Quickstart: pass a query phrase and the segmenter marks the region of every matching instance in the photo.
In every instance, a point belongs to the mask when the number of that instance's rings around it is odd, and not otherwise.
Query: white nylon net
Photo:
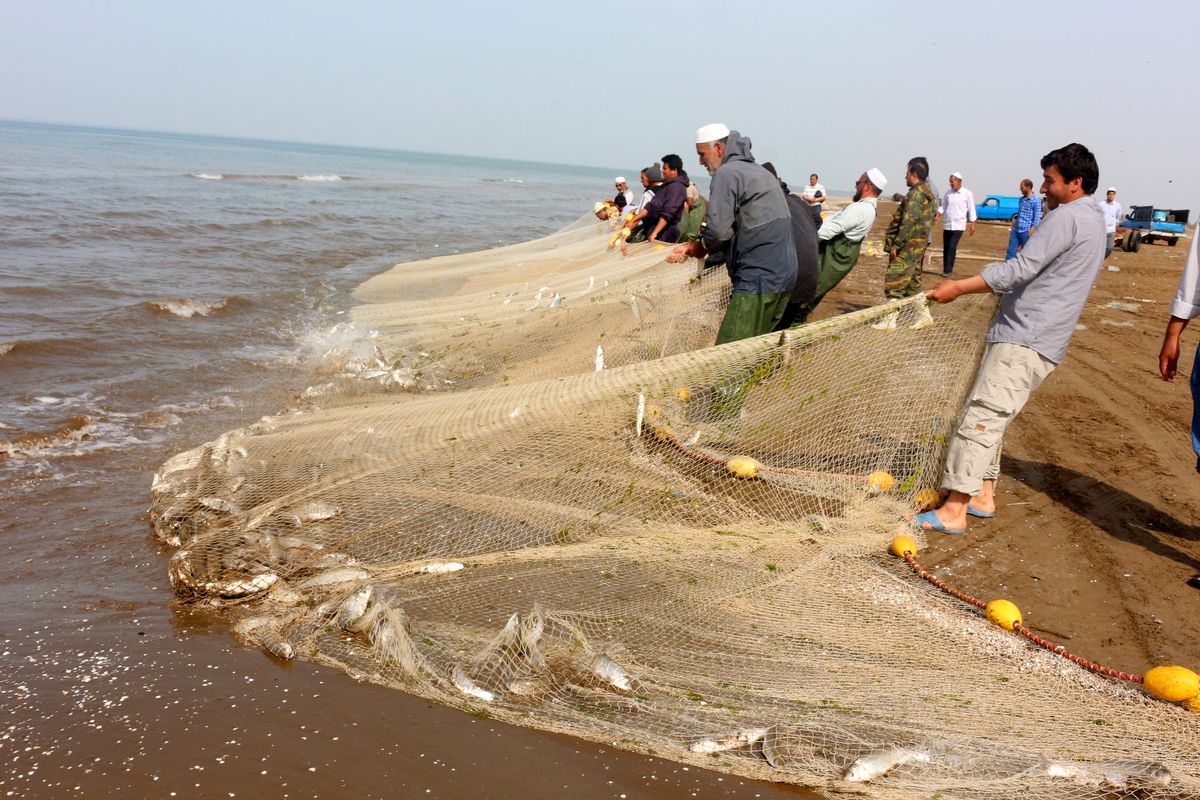
[[[405,265],[362,286],[356,323],[379,331],[371,358],[294,409],[174,457],[155,475],[151,513],[157,536],[177,547],[170,574],[181,601],[209,603],[236,617],[238,634],[278,655],[324,662],[356,676],[519,724],[559,731],[732,773],[838,791],[868,789],[878,797],[1195,797],[1200,787],[1197,716],[1035,649],[921,582],[885,548],[907,522],[917,492],[935,486],[947,436],[975,371],[993,301],[977,296],[934,311],[935,326],[912,329],[923,298],[868,309],[790,331],[710,348],[729,288],[722,270],[696,278],[696,264],[668,265],[650,244],[625,258],[608,248],[606,227],[583,222],[542,241]],[[900,311],[895,331],[871,327],[889,310]],[[881,492],[866,477],[883,470],[895,480]]]

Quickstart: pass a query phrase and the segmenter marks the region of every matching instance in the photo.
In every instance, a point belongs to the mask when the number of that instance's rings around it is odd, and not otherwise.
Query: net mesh
[[[355,323],[377,330],[371,355],[297,407],[169,459],[154,478],[151,514],[157,535],[175,548],[169,572],[180,601],[218,605],[236,620],[237,635],[276,654],[326,663],[355,676],[518,724],[558,731],[732,773],[837,791],[866,787],[879,797],[1196,797],[1200,791],[1200,744],[1194,715],[1030,646],[922,583],[885,547],[909,522],[915,497],[935,485],[946,439],[974,374],[993,301],[978,295],[934,311],[935,325],[920,328],[920,297],[749,340],[710,348],[730,286],[723,270],[699,274],[695,264],[669,265],[652,245],[637,246],[626,259],[608,248],[607,226],[582,222],[542,241],[406,265],[361,287]],[[876,327],[894,313],[895,329]]]

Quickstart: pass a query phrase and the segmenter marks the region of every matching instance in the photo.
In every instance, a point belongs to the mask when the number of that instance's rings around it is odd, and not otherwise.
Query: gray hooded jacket
[[[727,251],[727,267],[735,292],[764,294],[790,292],[796,283],[797,261],[790,213],[779,181],[753,160],[750,139],[731,130],[722,163],[712,176],[703,243],[710,252],[723,249]]]

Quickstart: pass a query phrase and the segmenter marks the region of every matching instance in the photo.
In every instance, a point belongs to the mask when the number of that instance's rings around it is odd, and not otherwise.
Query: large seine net
[[[907,524],[915,494],[936,484],[944,447],[975,369],[993,301],[977,296],[934,310],[934,327],[910,329],[920,298],[856,312],[791,331],[711,348],[729,288],[723,270],[698,276],[696,264],[667,265],[652,244],[635,247],[628,259],[609,249],[607,227],[582,222],[542,241],[405,265],[362,286],[355,321],[378,332],[369,357],[296,407],[170,459],[154,478],[151,513],[157,535],[176,548],[169,570],[180,601],[210,603],[235,618],[238,635],[279,655],[329,664],[355,676],[518,724],[558,731],[744,776],[889,797],[1200,797],[1200,742],[1195,715],[1025,644],[918,580],[885,547]],[[901,312],[897,330],[876,330],[870,324],[891,309]],[[895,477],[894,488],[880,492],[866,477],[881,470]]]

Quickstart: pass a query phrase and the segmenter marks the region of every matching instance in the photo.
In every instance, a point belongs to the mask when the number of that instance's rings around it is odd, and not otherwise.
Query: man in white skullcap
[[[697,130],[696,149],[700,162],[712,176],[707,210],[702,233],[698,240],[678,245],[666,259],[673,263],[723,250],[732,285],[729,305],[718,332],[716,343],[720,344],[771,332],[782,318],[797,277],[797,260],[790,212],[779,180],[753,160],[750,140],[720,123],[714,123]]]
[[[880,170],[873,167],[862,174],[856,182],[853,202],[837,214],[824,221],[818,231],[819,266],[816,293],[811,302],[790,304],[785,315],[786,327],[794,327],[805,323],[808,317],[826,294],[842,281],[856,265],[862,245],[875,220],[877,201],[888,181]]]
[[[613,199],[614,204],[622,205],[626,207],[632,207],[635,199],[634,192],[629,187],[625,177],[617,176],[614,181],[618,196],[624,196],[625,200],[625,204],[618,204],[615,195]]]

